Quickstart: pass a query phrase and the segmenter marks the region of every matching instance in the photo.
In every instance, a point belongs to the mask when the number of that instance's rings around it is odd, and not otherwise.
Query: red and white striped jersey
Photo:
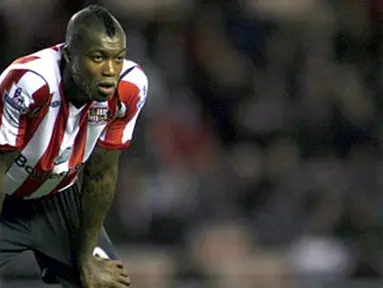
[[[62,56],[60,44],[16,60],[0,75],[0,94],[2,98],[0,105],[0,151],[19,151],[19,155],[7,171],[3,189],[6,194],[26,199],[37,198],[61,191],[74,183],[80,167],[86,162],[96,145],[112,150],[125,148],[129,146],[138,116],[146,100],[148,83],[146,75],[138,65],[125,59],[117,91],[110,100],[103,102],[93,102],[78,108],[67,101],[62,88],[62,79],[60,71],[60,64]]]

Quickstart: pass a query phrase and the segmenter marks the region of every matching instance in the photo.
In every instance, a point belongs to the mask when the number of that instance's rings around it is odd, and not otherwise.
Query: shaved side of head
[[[97,5],[91,5],[81,10],[72,16],[69,22],[67,27],[65,40],[67,47],[73,50],[80,48],[82,44],[95,34],[104,33],[109,37],[122,36],[125,38],[125,33],[120,23],[108,10],[101,6]]]

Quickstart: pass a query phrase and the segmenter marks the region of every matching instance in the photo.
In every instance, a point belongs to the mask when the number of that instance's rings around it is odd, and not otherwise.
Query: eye
[[[93,55],[91,58],[93,62],[98,63],[102,62],[104,58],[102,57],[104,56],[98,55]]]
[[[118,63],[122,63],[124,59],[124,57],[122,56],[120,56],[116,58],[116,62]]]

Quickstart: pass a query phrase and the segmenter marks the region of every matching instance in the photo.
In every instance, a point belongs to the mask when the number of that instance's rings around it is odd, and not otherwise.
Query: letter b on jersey
[[[25,166],[27,162],[27,158],[20,154],[14,161],[16,165],[22,168],[25,167]]]

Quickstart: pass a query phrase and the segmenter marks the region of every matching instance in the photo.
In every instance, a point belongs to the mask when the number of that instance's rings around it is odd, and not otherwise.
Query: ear
[[[71,60],[71,56],[69,48],[66,44],[63,48],[63,56],[66,62],[67,63],[69,64]]]

